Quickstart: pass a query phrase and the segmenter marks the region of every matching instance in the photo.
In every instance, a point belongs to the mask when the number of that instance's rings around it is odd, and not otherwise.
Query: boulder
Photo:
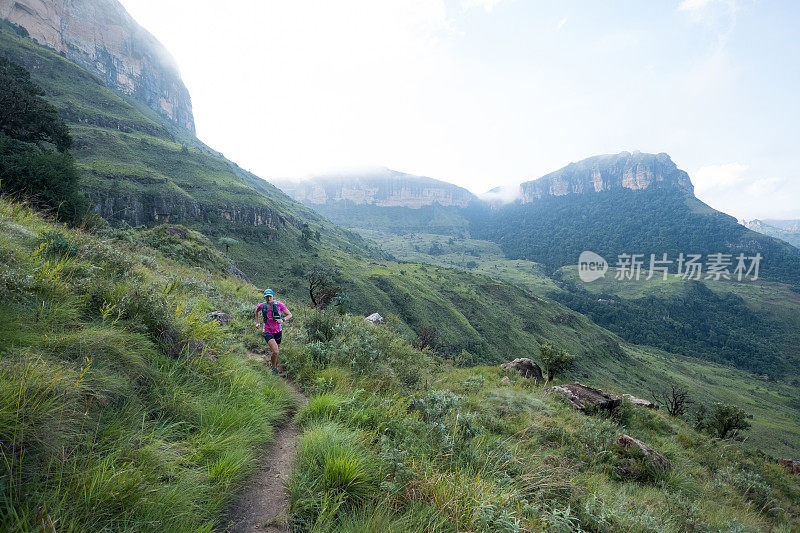
[[[541,368],[532,360],[528,358],[517,358],[510,362],[505,363],[501,365],[501,369],[508,371],[516,371],[522,374],[523,377],[528,379],[533,378],[536,383],[544,381]]]
[[[622,399],[618,396],[612,395],[601,390],[588,387],[577,382],[576,383],[549,387],[547,391],[561,394],[565,396],[575,408],[584,412],[595,409],[601,409],[612,410],[621,404]]]
[[[366,317],[365,316],[365,321],[371,322],[375,324],[383,324],[385,320],[384,319],[380,314],[376,312]]]
[[[627,449],[633,446],[637,447],[646,457],[654,462],[665,470],[671,470],[673,466],[670,461],[641,441],[625,434],[620,434],[617,438],[617,444]]]
[[[658,405],[657,405],[650,401],[644,399],[638,398],[629,394],[623,394],[623,397],[627,399],[633,404],[639,406],[645,407],[651,409],[658,409]]]
[[[177,235],[180,239],[184,239],[188,238],[188,233],[186,229],[175,227],[168,227],[164,229],[164,233],[171,235]]]
[[[215,320],[224,326],[233,320],[233,316],[224,312],[219,310],[214,311],[206,315],[206,319],[209,321],[213,321]]]
[[[780,465],[787,469],[790,474],[800,475],[800,460],[792,460],[786,459],[780,461]]]
[[[508,385],[512,384],[511,383],[511,381],[508,376],[504,376],[501,380],[501,383]]]

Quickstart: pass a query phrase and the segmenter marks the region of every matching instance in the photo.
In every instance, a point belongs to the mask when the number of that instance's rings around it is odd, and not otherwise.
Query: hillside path
[[[232,533],[279,533],[288,532],[287,523],[288,496],[284,487],[290,473],[299,431],[293,421],[290,413],[289,418],[275,430],[274,441],[263,453],[258,469],[246,480],[217,530]],[[304,405],[308,400],[294,383],[286,381],[296,398],[298,407]],[[249,353],[251,357],[263,361],[261,354]]]

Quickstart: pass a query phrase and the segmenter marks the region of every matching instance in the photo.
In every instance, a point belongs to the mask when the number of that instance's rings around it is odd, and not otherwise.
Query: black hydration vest
[[[276,320],[281,319],[281,315],[277,305],[277,301],[273,301],[272,308],[272,319]],[[262,306],[262,311],[263,321],[266,325],[267,320],[269,319],[266,304],[265,302]]]

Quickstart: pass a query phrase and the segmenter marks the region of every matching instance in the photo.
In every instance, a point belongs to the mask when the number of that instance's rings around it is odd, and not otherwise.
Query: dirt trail
[[[276,428],[273,443],[264,451],[259,468],[245,483],[227,513],[218,530],[233,533],[255,532],[262,533],[266,532],[271,533],[287,532],[287,521],[288,497],[284,485],[289,475],[299,432],[290,416],[284,424]],[[308,401],[294,384],[287,382],[296,398],[298,406],[304,405]],[[261,354],[250,353],[250,357],[263,361]]]

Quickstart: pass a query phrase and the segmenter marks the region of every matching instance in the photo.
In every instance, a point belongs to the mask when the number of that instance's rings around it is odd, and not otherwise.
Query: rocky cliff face
[[[355,174],[346,174],[326,175],[299,182],[275,183],[296,200],[309,205],[320,205],[348,201],[358,205],[373,205],[383,207],[397,206],[416,209],[436,203],[442,206],[466,207],[476,198],[471,192],[455,185],[430,178],[411,175],[387,169],[378,169],[374,171]]]
[[[52,48],[97,76],[108,86],[139,99],[163,116],[194,133],[194,124],[190,96],[180,77],[176,64],[165,48],[133,19],[117,0],[0,0],[0,16],[24,27],[36,41]]]
[[[595,156],[576,163],[572,163],[559,170],[532,181],[522,183],[520,189],[522,202],[527,203],[546,196],[559,196],[604,191],[622,188],[637,190],[653,188],[679,188],[693,194],[693,186],[687,173],[679,169],[666,153],[652,154],[622,152],[614,155]]]
[[[90,191],[89,196],[95,207],[95,212],[109,221],[125,221],[134,226],[164,223],[190,223],[203,222],[207,223],[228,222],[240,225],[258,227],[265,226],[275,230],[288,224],[299,226],[297,221],[287,219],[266,206],[208,205],[202,204],[188,197],[146,195],[117,195],[107,194],[97,191]]]

